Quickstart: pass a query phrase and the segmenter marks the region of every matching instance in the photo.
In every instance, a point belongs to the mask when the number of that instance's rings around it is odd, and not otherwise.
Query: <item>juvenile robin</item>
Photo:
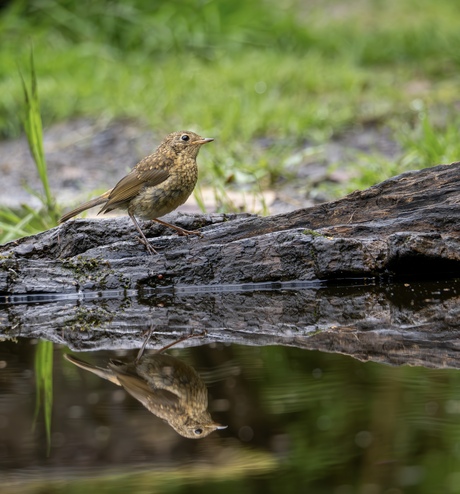
[[[62,223],[84,211],[102,204],[99,214],[118,209],[126,210],[140,235],[142,242],[151,254],[157,253],[147,240],[136,218],[147,220],[152,220],[174,229],[181,235],[200,234],[196,231],[189,231],[163,221],[158,218],[174,210],[185,202],[191,194],[197,182],[198,172],[196,159],[202,145],[215,140],[211,138],[203,138],[195,133],[188,131],[173,132],[166,136],[154,153],[144,158],[133,168],[131,172],[119,181],[114,188],[72,210],[61,217],[58,222]]]
[[[211,420],[211,416],[207,409],[208,405],[208,398],[206,386],[198,374],[191,366],[176,358],[161,352],[168,348],[191,337],[201,335],[189,335],[176,341],[153,354],[143,356],[144,350],[152,332],[151,330],[136,359],[132,362],[123,362],[116,360],[110,360],[107,368],[94,366],[68,354],[63,354],[66,359],[81,368],[122,387],[152,413],[165,421],[177,432],[184,437],[196,439],[204,437],[216,430],[227,428]]]

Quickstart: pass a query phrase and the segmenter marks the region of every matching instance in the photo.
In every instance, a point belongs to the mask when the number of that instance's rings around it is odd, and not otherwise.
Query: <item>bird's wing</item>
[[[93,373],[104,379],[108,380],[119,386],[121,385],[117,377],[111,369],[106,369],[92,365],[79,359],[74,356],[68,354],[64,354],[64,358],[72,363],[77,366],[83,369]]]
[[[128,202],[136,196],[142,187],[146,185],[151,186],[155,186],[165,181],[169,176],[169,170],[162,168],[154,167],[140,170],[135,167],[130,173],[120,180],[112,190],[106,203],[100,211],[102,213],[108,212],[119,207],[126,207]]]
[[[179,399],[177,395],[165,389],[153,389],[142,379],[138,376],[126,374],[117,374],[118,381],[127,392],[140,402],[149,410],[163,419],[161,411],[163,409],[169,409],[177,407],[179,403]]]

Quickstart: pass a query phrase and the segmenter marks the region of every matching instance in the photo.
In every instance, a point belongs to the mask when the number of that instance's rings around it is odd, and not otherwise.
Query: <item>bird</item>
[[[213,138],[203,138],[192,131],[179,131],[168,134],[154,152],[137,163],[132,170],[111,189],[101,195],[86,202],[65,214],[60,218],[59,223],[63,223],[82,212],[95,206],[102,205],[98,214],[110,212],[115,209],[126,210],[140,235],[140,239],[150,254],[158,254],[145,237],[136,217],[145,220],[153,220],[177,231],[179,235],[202,234],[197,231],[189,231],[161,220],[157,219],[174,210],[185,202],[193,191],[197,181],[198,173],[196,159],[202,145],[213,141]]]
[[[143,356],[143,352],[150,337],[151,331],[139,352],[137,358],[132,362],[124,362],[117,360],[110,360],[107,368],[94,366],[79,359],[72,355],[63,354],[67,360],[79,367],[93,373],[122,387],[132,396],[141,403],[152,413],[165,421],[178,433],[187,438],[197,439],[205,437],[215,430],[225,429],[227,427],[213,421],[207,409],[208,405],[207,389],[202,379],[192,367],[179,359],[167,354],[163,354],[163,351],[180,342],[192,337],[201,335],[188,335],[157,351],[153,354]]]

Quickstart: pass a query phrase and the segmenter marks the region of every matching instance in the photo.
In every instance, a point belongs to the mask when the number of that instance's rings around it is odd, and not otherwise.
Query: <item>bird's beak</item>
[[[192,145],[193,144],[200,144],[198,145],[206,144],[206,143],[214,141],[214,138],[204,138],[199,140],[193,141]]]
[[[229,426],[225,425],[215,424],[216,425],[216,429],[218,430],[222,430],[227,428]]]

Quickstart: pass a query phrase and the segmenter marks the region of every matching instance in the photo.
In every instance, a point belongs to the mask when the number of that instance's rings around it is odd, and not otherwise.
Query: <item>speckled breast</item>
[[[130,205],[131,211],[138,217],[145,220],[157,218],[162,216],[171,212],[184,203],[192,193],[196,184],[198,176],[198,170],[195,162],[192,166],[183,167],[178,171],[173,171],[169,177],[162,183],[153,187],[146,185],[142,191],[132,201]]]

